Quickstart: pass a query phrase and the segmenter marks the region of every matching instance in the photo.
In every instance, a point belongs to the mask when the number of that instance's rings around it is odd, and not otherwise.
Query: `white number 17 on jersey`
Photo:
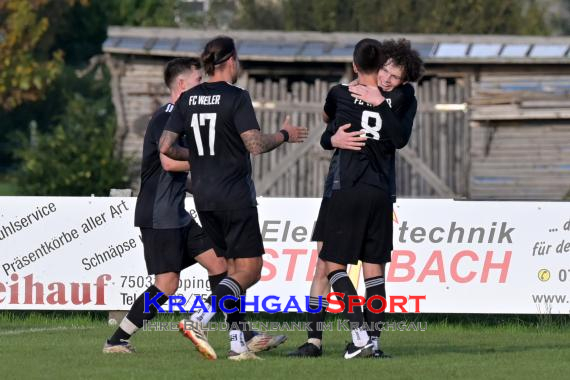
[[[215,155],[214,149],[215,135],[215,128],[217,113],[203,113],[199,114],[193,114],[191,121],[191,126],[194,132],[195,139],[199,157],[204,155],[204,149],[201,136],[200,130],[200,126],[206,126],[206,121],[209,121],[209,139],[210,157]]]

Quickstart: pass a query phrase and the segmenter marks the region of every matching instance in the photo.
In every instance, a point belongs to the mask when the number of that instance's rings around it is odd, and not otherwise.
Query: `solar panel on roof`
[[[151,50],[160,50],[165,51],[172,50],[176,41],[175,39],[171,39],[159,38],[154,45]]]
[[[440,43],[435,55],[437,57],[465,57],[468,48],[468,44],[460,43]]]
[[[243,41],[239,47],[237,52],[241,55],[258,55],[281,56],[292,56],[296,55],[300,51],[302,47],[301,43],[296,44],[292,43],[275,43],[265,42],[247,41]]]
[[[501,53],[501,57],[510,57],[514,58],[519,57],[525,57],[531,45],[527,44],[508,44],[506,45],[505,45]]]
[[[551,58],[570,59],[570,44],[559,39],[549,43],[546,39],[541,43],[502,43],[498,35],[496,42],[473,42],[469,43],[451,42],[421,42],[413,43],[412,47],[424,58],[441,58],[450,60],[471,57],[492,59],[497,58],[520,58],[547,59]],[[312,57],[333,61],[337,60],[347,61],[351,60],[356,41],[344,40],[337,42],[318,40],[308,41],[301,38],[297,41],[293,40],[261,41],[256,39],[244,40],[235,40],[238,51],[248,59],[265,59],[263,57],[285,57],[292,58],[298,56]],[[173,34],[162,37],[142,36],[131,35],[122,37],[116,34],[107,38],[103,44],[103,49],[123,49],[131,51],[139,51],[143,54],[147,54],[150,49],[156,56],[168,51],[177,52],[189,52],[195,54],[199,54],[207,40],[190,34],[184,39],[178,38]]]
[[[103,44],[103,48],[105,48],[114,47],[120,40],[120,38],[118,37],[108,37]]]
[[[354,49],[354,44],[335,44],[329,52],[328,55],[338,57],[352,57]]]
[[[559,57],[563,57],[568,49],[568,45],[537,45],[539,44],[533,46],[529,55],[531,57],[538,57],[542,58],[547,57],[552,57],[554,58]]]
[[[502,44],[479,44],[475,43],[477,44],[472,44],[469,54],[470,57],[498,57]]]
[[[417,50],[421,57],[429,57],[432,53],[434,46],[434,44],[430,43],[412,43],[412,48],[416,50]]]
[[[301,51],[299,53],[300,55],[305,56],[320,56],[326,54],[327,47],[327,43],[317,42],[308,42],[303,46]]]
[[[144,47],[148,39],[149,38],[135,37],[122,37],[118,44],[115,46],[118,48],[139,49],[144,49]]]
[[[204,46],[205,42],[206,41],[200,40],[194,40],[184,39],[179,41],[174,50],[176,51],[189,52],[196,53],[200,53]]]

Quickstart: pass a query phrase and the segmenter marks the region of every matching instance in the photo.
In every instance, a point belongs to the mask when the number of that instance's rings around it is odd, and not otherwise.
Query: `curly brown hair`
[[[419,54],[416,50],[412,49],[410,41],[406,39],[395,40],[391,39],[382,41],[381,48],[387,58],[388,57],[387,63],[392,63],[403,68],[403,81],[408,82],[415,82],[419,80],[423,74],[424,70],[424,64]]]

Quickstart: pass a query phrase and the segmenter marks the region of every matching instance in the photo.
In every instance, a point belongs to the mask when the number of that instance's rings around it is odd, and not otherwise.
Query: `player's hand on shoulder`
[[[361,85],[350,85],[349,90],[352,96],[367,103],[374,105],[372,106],[377,106],[381,104],[385,99],[381,93],[378,87],[374,87]]]
[[[364,145],[367,138],[365,137],[361,137],[363,133],[362,131],[347,132],[348,128],[350,128],[352,124],[344,124],[338,128],[337,132],[331,137],[331,143],[334,148],[344,149],[349,150],[361,150]]]
[[[284,123],[283,121],[282,129],[286,131],[289,135],[288,143],[294,143],[303,142],[308,136],[308,129],[305,127],[292,125],[290,121],[290,116],[286,116]]]

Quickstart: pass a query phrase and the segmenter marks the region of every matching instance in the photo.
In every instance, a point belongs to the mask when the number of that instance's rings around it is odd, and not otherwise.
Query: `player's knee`
[[[256,273],[255,277],[253,279],[253,283],[252,285],[260,281],[261,277],[261,271],[257,272],[259,273]]]
[[[166,285],[164,290],[162,291],[166,294],[165,295],[169,296],[175,294],[178,288],[178,281],[174,281],[176,282],[168,283],[170,284]]]
[[[261,272],[263,264],[262,260],[259,260],[259,262],[257,262],[252,266],[252,270],[250,271],[251,275],[251,280],[250,278],[251,285],[249,286],[251,286],[260,281],[261,277]]]
[[[208,275],[213,275],[225,272],[227,271],[227,267],[226,262],[223,258],[218,258],[212,262],[212,264],[207,267]]]
[[[319,280],[325,278],[326,278],[326,269],[325,262],[319,259],[317,262],[314,279]]]
[[[160,278],[157,278],[156,281],[155,286],[162,292],[166,295],[168,296],[172,295],[177,291],[179,283],[179,277],[177,276],[164,276]]]

